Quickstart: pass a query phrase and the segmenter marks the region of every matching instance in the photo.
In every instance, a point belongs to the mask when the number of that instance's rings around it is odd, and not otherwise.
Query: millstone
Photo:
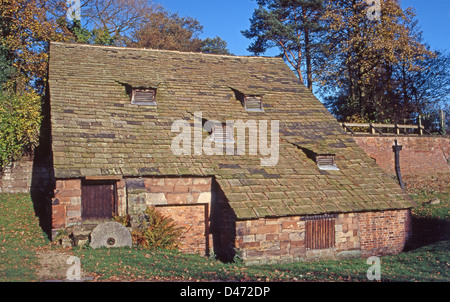
[[[90,245],[92,248],[109,247],[107,248],[116,247],[131,247],[132,243],[132,238],[130,233],[126,227],[121,224],[117,222],[107,222],[99,224],[92,232],[91,235],[91,240]]]

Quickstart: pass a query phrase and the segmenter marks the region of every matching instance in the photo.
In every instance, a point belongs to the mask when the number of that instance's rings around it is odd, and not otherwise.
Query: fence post
[[[441,126],[440,124],[441,135],[445,135],[446,133],[446,128],[445,117],[445,113],[441,108],[440,113],[440,118]]]
[[[372,134],[376,134],[376,132],[374,127],[370,122],[370,129]]]
[[[422,116],[423,115],[419,114],[418,119],[419,135],[423,135],[422,120]]]

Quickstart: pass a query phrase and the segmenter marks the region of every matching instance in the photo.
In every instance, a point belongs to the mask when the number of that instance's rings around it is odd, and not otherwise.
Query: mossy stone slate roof
[[[238,219],[395,209],[409,208],[415,205],[392,178],[387,176],[341,128],[337,121],[300,81],[280,58],[230,56],[155,50],[95,46],[61,43],[50,43],[49,81],[55,178],[80,178],[88,176],[119,175],[126,177],[165,176],[214,176],[225,194]],[[174,155],[171,149],[172,140],[179,134],[170,130],[174,121],[185,120],[194,125],[194,112],[201,112],[204,119],[222,121],[279,120],[279,162],[273,167],[260,165],[261,154],[227,155]],[[129,87],[157,88],[156,106],[139,106],[130,103]],[[264,112],[246,112],[235,91],[247,94],[263,95]],[[311,156],[310,152],[335,154],[339,171],[320,171]],[[209,133],[202,132],[203,140]]]

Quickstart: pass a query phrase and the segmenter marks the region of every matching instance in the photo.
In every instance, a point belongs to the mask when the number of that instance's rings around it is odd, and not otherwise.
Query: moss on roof
[[[218,55],[60,43],[50,43],[49,81],[55,178],[75,178],[104,175],[122,175],[126,177],[157,176],[214,176],[227,197],[238,219],[293,215],[399,209],[413,207],[414,203],[395,181],[386,175],[340,126],[336,120],[298,79],[281,58],[250,57]],[[194,112],[201,112],[204,119],[222,121],[279,120],[279,163],[272,167],[261,166],[261,154],[249,155],[248,148],[244,155],[174,155],[171,149],[172,140],[179,134],[171,131],[173,121],[184,120],[194,125]],[[156,106],[139,106],[130,104],[129,87],[157,87]],[[264,112],[247,112],[235,92],[263,95]],[[321,171],[308,153],[335,153],[339,171]],[[209,133],[202,132],[204,140]],[[247,133],[246,146],[250,141]]]

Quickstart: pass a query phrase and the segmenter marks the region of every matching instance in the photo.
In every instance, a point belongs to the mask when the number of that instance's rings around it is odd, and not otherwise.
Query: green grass
[[[31,281],[36,280],[36,273],[38,262],[36,255],[36,249],[48,244],[48,240],[39,226],[39,220],[34,214],[33,205],[29,194],[0,194],[0,281]]]
[[[450,240],[450,192],[433,192],[418,191],[411,195],[416,202],[420,205],[412,210],[413,224],[413,231],[414,237],[412,243],[409,248],[413,249],[440,241]],[[432,205],[427,202],[433,198],[437,198],[440,200],[440,204],[436,205]]]
[[[247,266],[240,263],[225,264],[210,258],[194,255],[187,255],[175,251],[159,250],[152,251],[133,247],[134,248],[102,249],[79,248],[72,250],[74,254],[81,258],[82,271],[100,281],[125,280],[180,281],[208,281],[212,280],[237,281],[367,281],[366,273],[370,266],[365,259],[358,259],[331,261],[299,262],[279,265]],[[415,233],[414,242],[409,251],[395,255],[381,257],[381,281],[450,281],[450,241],[448,229],[450,219],[448,215],[450,197],[448,193],[432,193],[418,192],[413,198],[422,205],[413,211]],[[38,220],[34,215],[31,199],[27,194],[0,194],[0,281],[39,281],[36,273],[38,269],[36,250],[49,244],[39,225]],[[433,206],[424,203],[433,197],[439,197],[442,204]]]
[[[151,251],[133,248],[131,249],[106,249],[101,251],[86,249],[77,250],[76,254],[82,259],[83,267],[88,271],[93,272],[102,280],[228,280],[251,281],[367,281],[367,271],[370,266],[365,259],[356,259],[333,261],[299,262],[280,265],[248,266],[241,264],[226,264],[207,258],[195,255],[187,255],[171,251]],[[413,211],[414,241],[409,250],[398,255],[387,256],[381,257],[381,281],[450,281],[450,241],[448,229],[449,223],[450,194],[446,193],[427,192],[420,192],[412,196],[421,205]],[[425,202],[436,196],[441,200],[441,205],[429,205]]]
[[[450,218],[449,205],[450,207],[450,192],[437,192],[433,191],[429,192],[423,191],[422,190],[411,194],[413,198],[420,206],[413,209],[412,214],[417,217],[434,219],[449,220]],[[437,198],[442,202],[438,205],[431,205],[427,202],[433,198]]]
[[[100,280],[129,280],[178,281],[182,280],[209,281],[216,280],[231,281],[367,281],[367,271],[370,266],[365,259],[337,260],[306,262],[298,262],[286,264],[255,266],[246,266],[242,264],[226,264],[200,256],[192,255],[187,255],[172,251],[150,251],[133,248],[129,249],[122,249],[84,250],[78,250],[77,254],[81,259],[83,269],[93,273]],[[385,256],[381,258],[381,281],[450,281],[450,241],[443,241],[420,249],[391,256]]]

